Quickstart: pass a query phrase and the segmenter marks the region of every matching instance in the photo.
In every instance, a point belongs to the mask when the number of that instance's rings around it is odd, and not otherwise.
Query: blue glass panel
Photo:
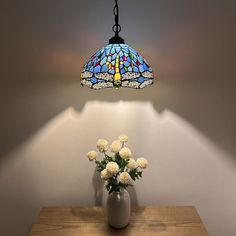
[[[116,47],[115,49],[117,54],[120,52],[121,48],[122,47]]]
[[[105,57],[106,58],[105,52],[104,54],[103,52],[101,59],[102,61]]]
[[[120,71],[121,74],[124,74],[126,72],[124,68],[123,67]]]
[[[93,72],[93,66],[91,66],[89,70],[91,72]]]
[[[115,72],[115,71],[111,69],[110,68],[109,73],[114,74]]]
[[[124,56],[128,57],[128,52],[125,52],[124,50]]]
[[[140,72],[144,72],[144,69],[142,65],[140,65],[139,68]]]
[[[143,77],[139,77],[138,80],[138,82],[143,83],[146,79]]]
[[[149,69],[147,65],[144,63],[143,66],[144,71],[147,71]]]
[[[134,49],[130,48],[129,49],[132,54],[137,55],[137,53]]]
[[[124,47],[126,48],[123,48],[123,52],[128,55],[129,53],[129,52],[128,48]]]
[[[94,73],[99,73],[101,70],[101,66],[99,65],[98,67],[97,65],[94,69]]]
[[[124,54],[123,51],[120,51],[118,55],[121,57],[123,57]]]
[[[111,62],[112,59],[111,56],[108,56],[107,61],[110,62]]]
[[[106,51],[106,55],[107,57],[110,53],[110,48],[107,48]]]
[[[116,53],[112,56],[112,60],[116,59],[117,54]]]
[[[128,61],[124,61],[124,66],[128,67],[129,65],[130,67],[130,63]]]
[[[139,72],[139,71],[138,67],[134,66],[133,71],[135,72]]]
[[[138,67],[138,64],[137,66],[136,61],[132,61],[133,65]]]
[[[97,79],[94,77],[93,76],[90,80],[93,84],[96,83],[97,83]]]
[[[108,66],[105,64],[104,64],[101,69],[101,72],[107,72],[108,70]]]
[[[137,60],[137,56],[133,54],[132,53],[133,59],[133,60]]]
[[[115,48],[114,47],[112,48],[110,53],[113,54],[115,53]]]
[[[111,63],[114,67],[115,65],[115,61],[114,59]]]
[[[103,65],[106,63],[106,59],[108,58],[104,57],[101,61],[100,64]]]
[[[138,58],[138,59],[141,64],[143,64],[143,59],[140,55]]]
[[[128,55],[127,60],[129,62],[131,62],[131,59]]]
[[[129,73],[130,72],[132,72],[132,67],[130,65],[128,68]]]

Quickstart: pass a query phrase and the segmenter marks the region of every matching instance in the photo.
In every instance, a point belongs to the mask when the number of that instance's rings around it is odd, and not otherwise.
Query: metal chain
[[[112,29],[115,34],[115,35],[119,36],[118,35],[121,30],[121,27],[119,23],[119,11],[118,0],[115,0],[115,5],[113,9],[113,11],[115,18],[115,24],[114,24]]]

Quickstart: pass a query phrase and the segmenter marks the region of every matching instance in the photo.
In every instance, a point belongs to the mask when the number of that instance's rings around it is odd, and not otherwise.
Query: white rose
[[[106,169],[107,171],[113,175],[118,173],[119,169],[119,167],[117,163],[115,162],[109,162],[108,164],[107,162]]]
[[[93,151],[89,151],[87,154],[87,158],[88,156],[89,161],[93,161],[96,160],[97,156],[97,152],[92,150]]]
[[[138,166],[137,162],[133,159],[131,158],[128,163],[127,167],[132,170],[137,168]]]
[[[148,162],[145,158],[141,157],[142,158],[138,158],[137,161],[139,167],[143,169],[147,167],[148,163]]]
[[[132,154],[131,150],[127,147],[125,147],[121,149],[119,153],[119,155],[122,157],[120,158],[126,159],[130,159]]]
[[[118,153],[121,149],[122,148],[122,144],[119,140],[115,140],[115,142],[114,140],[110,147],[112,152],[114,153]]]
[[[105,180],[109,179],[112,175],[112,174],[105,169],[103,171],[102,170],[100,174],[102,179]]]
[[[131,178],[128,172],[122,172],[118,177],[119,182],[123,184],[128,184],[130,182]]]
[[[97,142],[97,147],[99,151],[99,152],[103,153],[107,151],[109,146],[109,144],[107,140],[103,139],[99,139]]]
[[[124,134],[123,134],[118,137],[119,141],[125,143],[123,142],[128,142],[128,136]]]

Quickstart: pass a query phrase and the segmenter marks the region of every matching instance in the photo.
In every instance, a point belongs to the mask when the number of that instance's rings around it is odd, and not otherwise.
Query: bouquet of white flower
[[[125,189],[129,186],[132,186],[132,180],[134,181],[142,176],[143,169],[147,167],[148,163],[145,158],[141,157],[136,160],[132,158],[132,153],[130,149],[125,145],[128,141],[128,135],[120,135],[117,140],[113,141],[110,146],[110,150],[114,155],[108,155],[107,152],[109,149],[109,144],[107,140],[103,139],[99,139],[97,142],[97,147],[98,151],[104,155],[102,160],[98,162],[97,157],[98,155],[96,151],[89,151],[87,156],[90,161],[95,161],[97,167],[97,171],[100,173],[102,180],[106,181],[106,188],[110,194],[114,191],[120,192]]]

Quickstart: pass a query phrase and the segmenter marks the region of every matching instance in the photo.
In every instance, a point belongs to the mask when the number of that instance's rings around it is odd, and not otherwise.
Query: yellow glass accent
[[[116,58],[115,67],[115,72],[116,72],[114,76],[114,83],[117,85],[121,85],[121,76],[119,66],[119,57],[117,54]]]
[[[115,71],[116,69],[116,73],[119,73],[119,56],[117,54],[116,58],[115,69],[116,67]]]
[[[121,74],[120,73],[116,73],[114,76],[114,80],[117,81],[121,79]]]

